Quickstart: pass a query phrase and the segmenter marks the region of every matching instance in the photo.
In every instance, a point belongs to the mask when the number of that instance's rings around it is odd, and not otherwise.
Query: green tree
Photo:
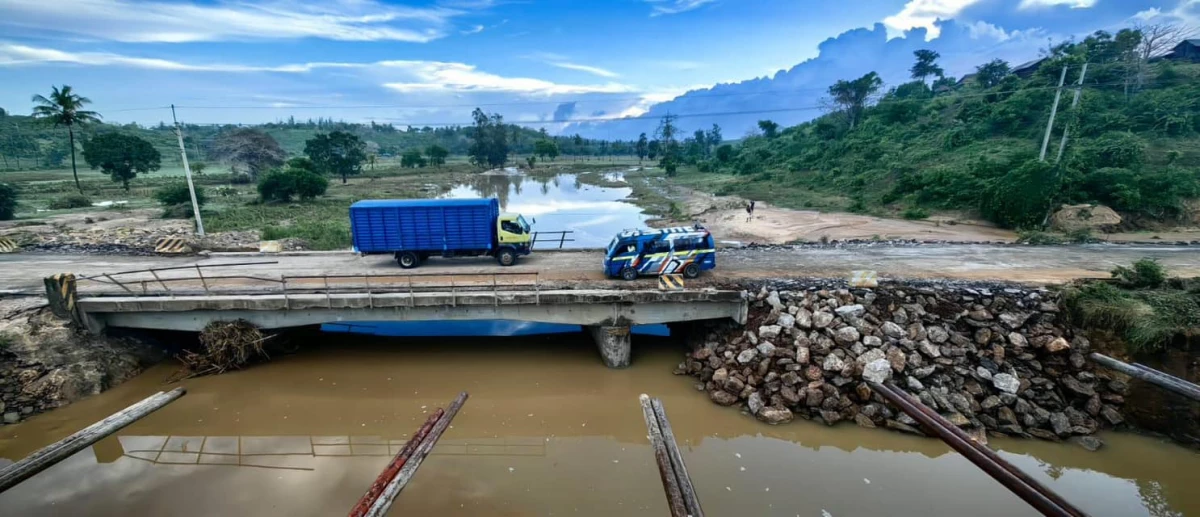
[[[1006,61],[999,59],[995,59],[977,67],[976,72],[975,79],[978,85],[984,88],[990,88],[999,85],[1002,80],[1009,75],[1010,71],[1009,65]]]
[[[449,155],[449,151],[445,148],[436,144],[432,144],[426,150],[426,155],[429,159],[429,163],[439,168],[446,163],[446,160]]]
[[[504,126],[502,116],[498,114],[489,115],[477,107],[472,113],[474,126],[470,136],[472,141],[468,153],[471,162],[477,166],[495,168],[502,167],[507,163],[508,155],[508,132]]]
[[[310,200],[325,193],[328,187],[328,179],[306,166],[312,163],[298,162],[293,167],[290,160],[289,166],[281,170],[277,169],[269,172],[260,177],[257,186],[261,199],[267,201],[289,202],[292,197],[298,197],[303,200]]]
[[[715,157],[718,162],[724,164],[728,163],[733,160],[734,152],[733,146],[729,144],[724,144],[716,147]]]
[[[648,139],[646,134],[644,132],[640,134],[635,146],[635,150],[640,164],[644,158],[648,155]]]
[[[910,68],[911,77],[924,83],[927,78],[932,76],[941,77],[944,75],[943,69],[935,63],[941,55],[935,51],[924,49],[913,51],[917,62]]]
[[[420,150],[416,149],[410,149],[402,154],[401,159],[401,166],[405,168],[415,168],[427,166],[427,163]]]
[[[654,160],[659,155],[661,148],[660,142],[656,139],[649,142],[647,146],[647,159]]]
[[[552,162],[559,154],[559,148],[557,143],[549,139],[544,138],[534,142],[534,154],[544,160],[548,157]]]
[[[77,174],[74,131],[76,124],[81,126],[100,121],[101,117],[98,113],[81,109],[91,103],[90,99],[75,94],[69,85],[64,85],[60,88],[53,87],[49,98],[39,95],[34,95],[32,100],[35,104],[32,113],[34,117],[51,122],[56,126],[63,126],[67,129],[69,137],[69,146],[74,179],[77,189],[82,193],[82,188]]]
[[[127,192],[129,189],[129,182],[140,173],[144,174],[160,169],[161,155],[150,142],[139,137],[113,132],[96,135],[83,144],[83,153],[85,160],[91,168],[98,169],[111,176],[112,180],[122,184]]]
[[[776,137],[778,133],[779,124],[770,120],[759,120],[757,124],[764,136],[769,139],[772,139]]]
[[[188,205],[190,208],[191,200],[191,193],[186,182],[179,181],[174,183],[164,186],[155,191],[154,196],[157,201],[161,204],[168,207],[176,205]],[[195,188],[196,199],[199,206],[204,206],[207,201],[207,193],[202,186],[196,185]]]
[[[202,175],[207,167],[207,164],[204,162],[197,161],[195,162],[190,162],[189,165],[193,173],[197,175]]]
[[[723,141],[723,138],[721,129],[718,125],[714,123],[711,129],[708,134],[707,141],[711,148],[715,148],[721,145]]]
[[[853,81],[839,80],[833,85],[828,90],[835,105],[839,106],[846,115],[852,130],[861,119],[868,101],[882,86],[882,80],[876,72],[871,72]]]
[[[261,130],[250,128],[237,128],[220,132],[213,141],[212,156],[229,163],[233,172],[237,173],[238,166],[245,166],[252,179],[256,178],[262,173],[283,164],[286,158],[286,154],[275,139]]]
[[[663,167],[668,176],[675,176],[681,157],[681,151],[679,143],[677,139],[678,129],[675,123],[677,116],[668,114],[661,119],[660,124],[656,132],[657,139],[660,143],[660,159],[659,166]]]
[[[15,186],[7,183],[0,183],[0,220],[10,220],[14,218],[18,201],[18,192]]]
[[[319,133],[305,142],[305,153],[315,166],[317,171],[329,175],[341,177],[343,184],[347,183],[347,176],[361,174],[362,166],[366,159],[365,144],[355,135],[341,131],[334,131],[327,134]]]

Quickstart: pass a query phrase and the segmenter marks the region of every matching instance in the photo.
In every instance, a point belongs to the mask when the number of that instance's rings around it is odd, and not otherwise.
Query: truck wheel
[[[625,267],[621,272],[621,278],[627,281],[632,281],[638,279],[638,271],[630,267]]]
[[[685,266],[682,273],[685,278],[689,279],[693,279],[699,277],[700,271],[697,265],[692,263]]]
[[[502,266],[511,266],[515,264],[516,259],[516,255],[514,251],[510,249],[504,249],[499,252],[497,256],[498,263]]]
[[[401,252],[397,257],[397,261],[402,269],[410,269],[418,267],[420,260],[418,254],[411,252]]]

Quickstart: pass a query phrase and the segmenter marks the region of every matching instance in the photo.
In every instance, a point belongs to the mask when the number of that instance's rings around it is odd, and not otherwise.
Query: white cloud
[[[607,78],[614,78],[619,77],[619,74],[603,68],[598,67],[567,62],[549,62],[550,65],[561,68],[571,70],[580,71]]]
[[[355,69],[386,77],[384,87],[401,92],[506,92],[549,95],[599,93],[625,93],[637,91],[633,87],[612,82],[598,85],[584,85],[562,84],[535,78],[507,77],[481,71],[472,65],[452,62],[405,60],[370,62],[312,62],[308,63],[259,66],[224,63],[192,64],[162,59],[135,57],[109,53],[90,52],[74,53],[51,49],[0,42],[0,67],[57,64],[69,64],[87,66],[110,66],[186,72],[213,72],[242,73],[255,72],[301,74],[321,69]]]
[[[696,9],[705,5],[717,1],[715,0],[644,0],[651,4],[653,9],[651,16],[656,16],[682,13]]]
[[[384,83],[385,87],[401,92],[505,92],[547,95],[599,93],[625,93],[635,91],[632,87],[616,83],[609,83],[601,85],[581,85],[561,84],[533,78],[505,77],[477,70],[475,66],[459,63],[423,61],[385,61],[378,64],[382,66],[404,70],[412,75],[413,80],[406,82],[394,82]]]
[[[65,33],[86,38],[127,42],[162,42],[173,43],[207,41],[314,38],[350,41],[390,41],[427,42],[444,36],[448,21],[466,11],[444,7],[411,7],[386,4],[373,0],[274,0],[258,3],[218,0],[214,3],[116,0],[0,0],[0,26],[42,34]]]
[[[1071,8],[1088,8],[1092,7],[1096,4],[1097,0],[1022,0],[1019,5],[1019,9],[1032,9],[1059,6],[1067,6]]]
[[[1002,28],[996,25],[982,21],[977,21],[966,25],[969,34],[972,39],[992,39],[998,41],[1005,41],[1013,37]]]
[[[900,32],[915,28],[925,28],[927,32],[927,41],[940,36],[940,29],[934,22],[955,17],[966,8],[981,0],[910,0],[899,13],[886,17],[882,22],[890,29]]]
[[[481,32],[485,29],[485,25],[476,25],[468,29],[459,32],[464,35],[476,34]]]
[[[1177,23],[1196,28],[1200,28],[1200,0],[1180,0],[1178,4],[1173,8],[1167,11],[1157,7],[1153,7],[1135,14],[1132,18],[1142,22],[1158,22]]]

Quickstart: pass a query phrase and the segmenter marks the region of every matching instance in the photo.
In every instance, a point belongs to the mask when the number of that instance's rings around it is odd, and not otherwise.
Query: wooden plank
[[[668,504],[672,517],[688,517],[688,511],[681,492],[676,474],[663,438],[662,431],[648,395],[642,394],[639,398],[648,431],[648,436],[658,465]]]
[[[660,399],[655,398],[651,400],[651,405],[657,419],[680,490],[684,503],[689,515],[693,517],[704,517],[704,514],[675,438],[673,431],[665,413],[665,409]]]
[[[419,444],[400,471],[386,487],[365,515],[369,517],[382,517],[386,515],[399,494],[405,487],[446,429],[469,396],[467,392],[461,392],[445,411],[444,415],[438,421],[425,439]]]
[[[184,388],[176,388],[168,392],[159,392],[71,435],[60,441],[39,450],[20,461],[0,470],[0,492],[3,492],[38,473],[157,410],[187,393]]]

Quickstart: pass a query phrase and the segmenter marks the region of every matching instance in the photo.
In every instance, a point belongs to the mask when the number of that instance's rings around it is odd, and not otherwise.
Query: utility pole
[[[1052,107],[1040,152],[1039,160],[1044,162],[1058,106],[1068,67],[1064,65],[1060,78]]]
[[[1077,86],[1074,93],[1071,108],[1072,114],[1076,111],[1080,98],[1085,75],[1089,64],[1085,62],[1082,67],[1080,76],[1077,82]],[[1062,138],[1056,157],[1055,164],[1059,163],[1063,155],[1068,138],[1069,124],[1064,127]]]
[[[177,120],[173,103],[171,106],[173,122],[174,122],[183,164],[187,183],[191,199],[196,225],[198,235],[203,237],[205,234],[196,195],[182,134],[182,130]]]

